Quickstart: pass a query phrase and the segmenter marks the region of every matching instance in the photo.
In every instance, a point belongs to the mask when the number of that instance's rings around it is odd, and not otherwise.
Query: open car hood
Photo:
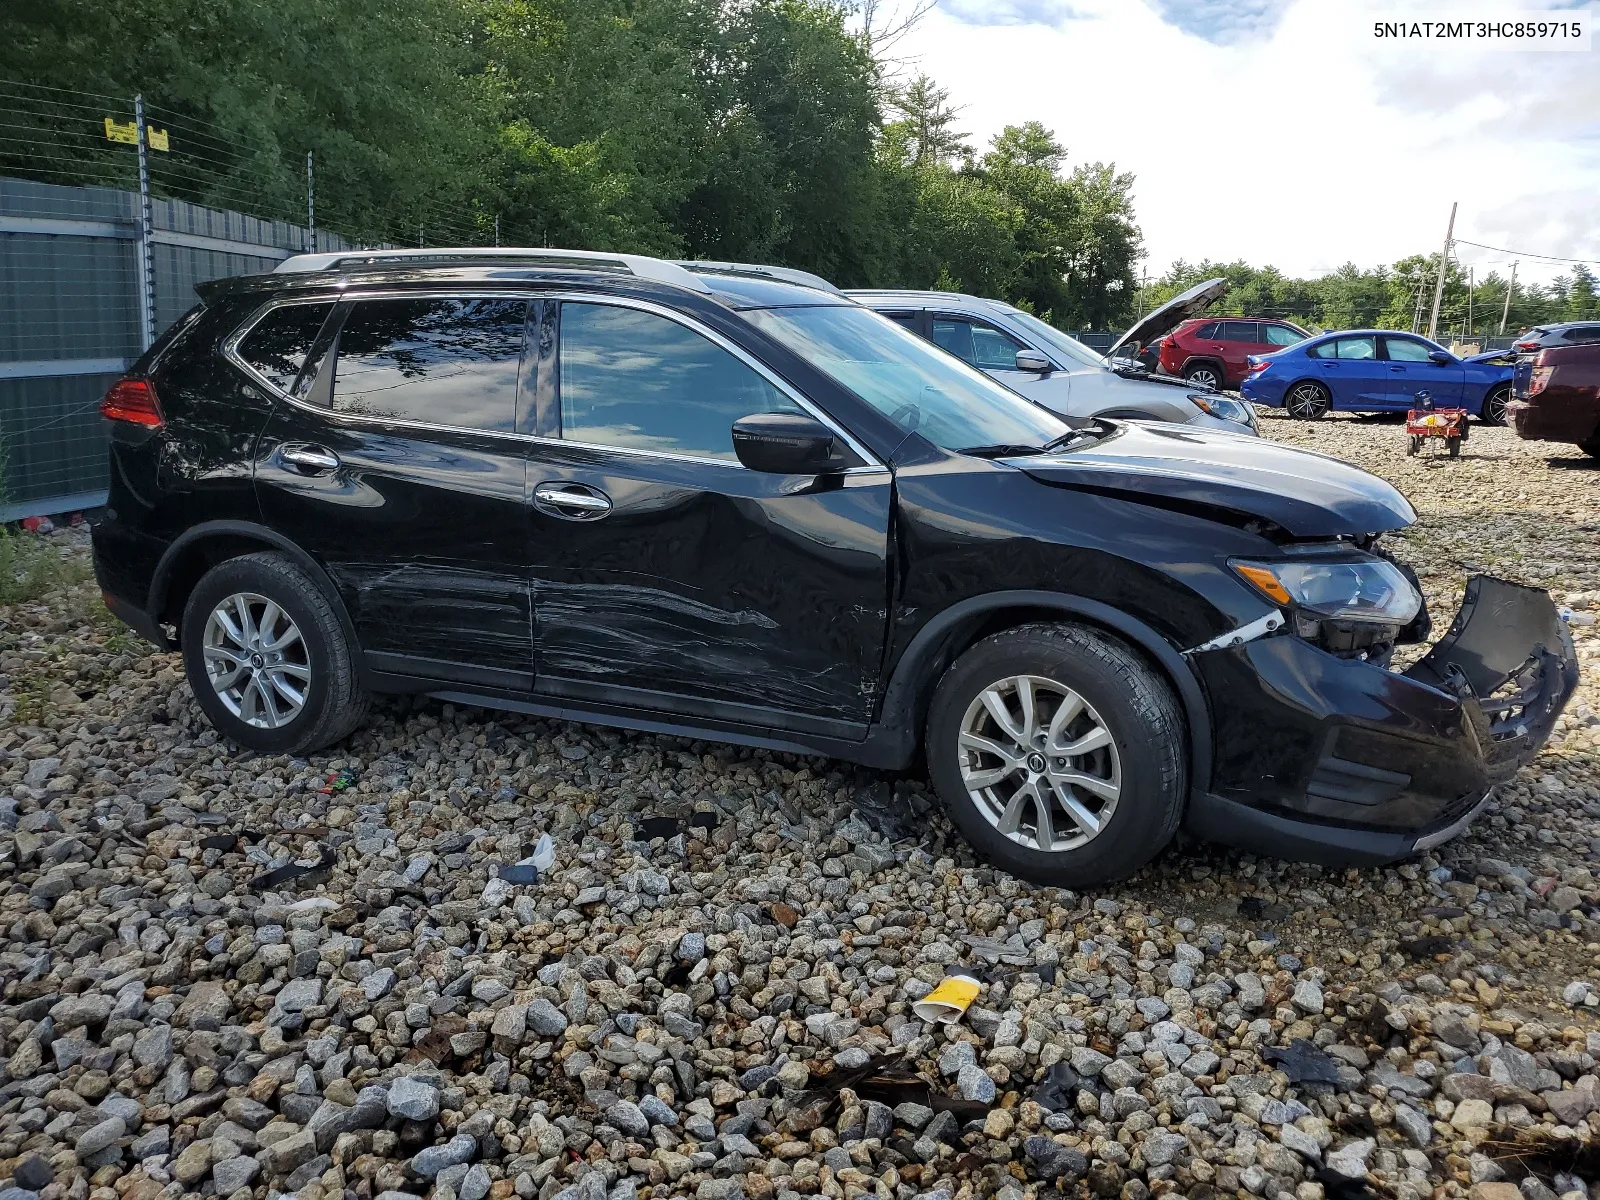
[[[1059,453],[1008,459],[1011,464],[1046,484],[1121,496],[1135,502],[1180,504],[1186,507],[1221,509],[1270,522],[1296,537],[1360,536],[1403,528],[1415,522],[1416,514],[1404,497],[1385,481],[1341,460],[1275,443],[1268,439],[1199,431],[1187,426],[1133,422],[1115,424],[1115,431],[1099,441]]]
[[[1190,288],[1137,321],[1105,355],[1108,361],[1117,358],[1122,348],[1134,343],[1143,345],[1174,328],[1184,320],[1201,312],[1214,301],[1226,293],[1230,285],[1225,277],[1217,277]]]

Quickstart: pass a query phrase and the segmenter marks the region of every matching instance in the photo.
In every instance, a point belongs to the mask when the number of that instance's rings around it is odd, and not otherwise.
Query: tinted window
[[[1600,326],[1577,326],[1565,331],[1563,335],[1564,340],[1575,342],[1586,342],[1600,339]]]
[[[1391,337],[1386,339],[1387,354],[1390,360],[1399,361],[1413,361],[1417,362],[1428,361],[1428,356],[1432,348],[1422,342],[1409,339]]]
[[[904,328],[914,333],[917,332],[917,313],[884,313],[888,318]]]
[[[660,315],[624,307],[582,303],[564,303],[560,314],[559,381],[562,437],[586,443],[735,460],[730,427],[737,419],[758,412],[796,411],[796,405],[755,370],[702,335]]]
[[[1220,322],[1212,322],[1203,323],[1194,333],[1194,336],[1199,339],[1206,340],[1215,340],[1218,336]]]
[[[931,323],[934,342],[965,361],[981,368],[1015,370],[1015,354],[1025,348],[1021,343],[992,327],[963,318],[947,317],[935,317]]]
[[[1262,329],[1265,342],[1272,345],[1281,346],[1293,345],[1305,339],[1305,334],[1300,331],[1289,326],[1273,324],[1263,324]]]
[[[242,340],[237,349],[238,356],[282,392],[291,392],[315,338],[333,305],[325,303],[287,305],[269,311]]]
[[[1221,341],[1256,344],[1260,341],[1257,323],[1252,321],[1226,321],[1222,323]]]
[[[340,332],[332,403],[335,412],[493,431],[513,432],[526,302],[507,299],[395,299],[357,302]]]

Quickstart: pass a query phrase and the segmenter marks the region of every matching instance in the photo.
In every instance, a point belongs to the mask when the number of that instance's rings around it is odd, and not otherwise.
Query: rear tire
[[[337,615],[316,582],[296,563],[278,553],[255,553],[225,561],[208,571],[194,588],[185,607],[180,632],[186,675],[200,708],[217,731],[238,745],[269,754],[302,754],[341,741],[363,722],[369,699],[359,687],[353,653]]]
[[[1100,631],[1072,624],[1030,624],[995,635],[970,648],[942,677],[930,708],[925,744],[930,774],[954,822],[980,854],[1006,871],[1042,884],[1083,888],[1121,879],[1144,865],[1166,845],[1179,826],[1187,790],[1188,748],[1182,712],[1170,687],[1132,648]]]
[[[1510,389],[1508,385],[1502,385],[1489,392],[1481,406],[1479,420],[1486,425],[1503,426],[1506,420],[1506,405],[1510,398]]]
[[[1184,379],[1199,386],[1209,387],[1220,392],[1224,388],[1225,380],[1223,371],[1213,363],[1203,362],[1186,367],[1183,374]]]
[[[1331,409],[1331,395],[1324,386],[1313,381],[1304,381],[1295,385],[1285,397],[1285,409],[1292,418],[1300,420],[1319,420]]]

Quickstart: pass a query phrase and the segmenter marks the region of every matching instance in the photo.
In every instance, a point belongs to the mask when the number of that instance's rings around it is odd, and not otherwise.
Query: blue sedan
[[[1297,419],[1318,419],[1331,410],[1363,412],[1403,411],[1422,407],[1429,398],[1435,407],[1462,407],[1488,424],[1503,424],[1510,393],[1511,367],[1484,360],[1487,355],[1462,360],[1435,343],[1415,334],[1375,330],[1358,330],[1319,335],[1270,353],[1251,356],[1240,394],[1254,403],[1283,408]]]

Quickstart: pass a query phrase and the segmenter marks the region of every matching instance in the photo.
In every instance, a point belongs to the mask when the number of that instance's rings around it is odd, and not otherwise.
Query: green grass
[[[89,566],[76,558],[63,558],[60,543],[25,533],[13,533],[0,529],[0,605],[34,601],[60,588],[81,582],[89,576]]]

